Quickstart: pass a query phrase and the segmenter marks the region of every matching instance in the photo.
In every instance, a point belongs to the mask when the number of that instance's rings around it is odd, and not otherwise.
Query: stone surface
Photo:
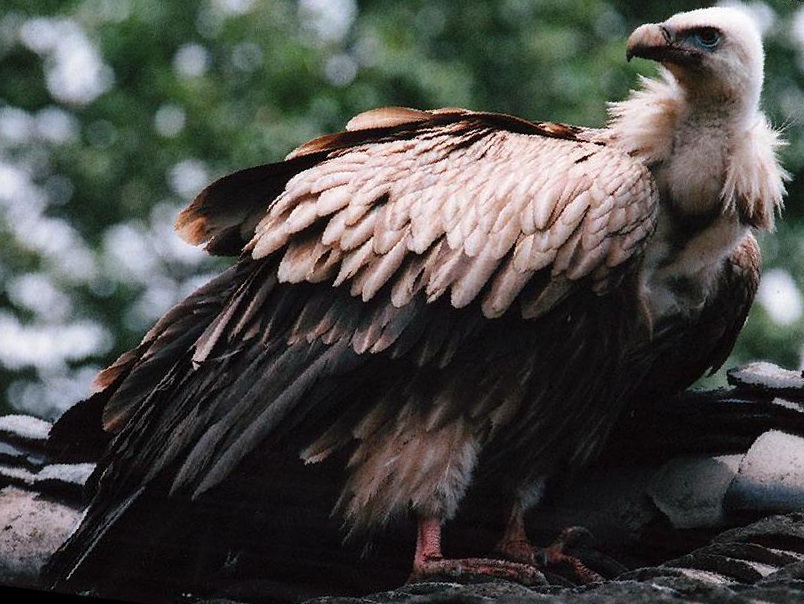
[[[48,499],[34,492],[9,486],[0,490],[0,578],[0,584],[23,586],[36,586],[39,570],[53,551],[63,542],[79,521],[81,513],[76,507]]]
[[[6,439],[10,438],[28,441],[40,441],[44,446],[44,442],[47,438],[51,427],[51,423],[41,419],[26,415],[12,414],[13,415],[0,416],[0,437]]]
[[[666,515],[673,526],[680,529],[699,527],[719,526],[723,524],[725,513],[723,503],[726,493],[736,476],[743,456],[737,455],[711,457],[707,456],[687,457],[672,460],[660,468],[648,487],[648,493],[658,508]]]
[[[804,396],[804,376],[801,371],[788,370],[771,363],[763,361],[757,361],[729,370],[727,375],[730,383],[741,389],[762,394],[771,393],[777,396],[789,395],[798,396]]]
[[[800,509],[804,504],[804,437],[772,429],[760,436],[742,459],[737,476],[731,484],[726,495],[728,507],[734,510],[750,510],[770,512],[785,512]]]

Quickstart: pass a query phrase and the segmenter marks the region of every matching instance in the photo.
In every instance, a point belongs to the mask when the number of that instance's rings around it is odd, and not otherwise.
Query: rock
[[[723,502],[725,495],[736,475],[742,459],[741,455],[688,457],[672,460],[666,464],[657,472],[648,488],[648,493],[658,508],[666,515],[673,526],[680,529],[699,527],[708,527],[722,525],[725,519]]]
[[[37,443],[43,448],[48,437],[52,423],[32,416],[16,414],[10,415],[0,416],[0,438],[6,441],[9,440],[30,444]]]
[[[790,395],[800,397],[804,396],[804,377],[801,371],[788,370],[771,363],[763,361],[758,361],[732,369],[727,372],[728,382],[739,389],[760,394],[771,394],[775,396],[781,396]]]
[[[47,437],[52,426],[49,422],[29,416],[17,415],[0,416],[0,486],[13,485],[40,493],[45,493],[68,500],[76,504],[80,502],[83,496],[83,486],[94,469],[94,464],[87,463],[69,464],[50,464],[46,449]]]
[[[790,552],[800,555],[804,560],[804,513],[799,512],[789,514],[768,516],[747,526],[739,527],[725,531],[715,538],[713,542],[720,543],[746,542],[760,544],[767,547]]]
[[[80,519],[81,511],[74,506],[46,498],[37,493],[8,485],[0,491],[0,553],[0,584],[23,586],[36,586],[40,569],[49,557],[61,544],[75,527]]]
[[[92,464],[49,464],[46,452],[46,443],[51,423],[35,418],[20,415],[0,416],[0,528],[0,584],[31,587],[36,585],[41,567],[78,524],[82,513],[82,497],[83,485],[94,468]]]
[[[0,478],[4,468],[16,468],[34,472],[46,464],[45,446],[51,424],[41,419],[22,415],[0,416]]]
[[[744,510],[785,512],[798,510],[804,507],[804,438],[776,430],[771,430],[760,436],[742,459],[737,476],[731,484],[726,495],[727,505],[731,510]]]

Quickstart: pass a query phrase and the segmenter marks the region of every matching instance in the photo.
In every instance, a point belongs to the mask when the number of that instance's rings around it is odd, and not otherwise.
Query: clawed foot
[[[588,530],[578,526],[565,528],[552,544],[543,549],[536,548],[526,539],[514,539],[501,542],[496,549],[496,553],[505,559],[547,570],[568,571],[571,579],[580,584],[587,584],[605,580],[602,576],[587,567],[580,559],[566,553],[566,548],[590,541],[592,537]]]
[[[565,548],[591,538],[590,532],[580,527],[564,529],[553,544],[541,551],[533,547],[527,539],[521,513],[515,512],[502,540],[496,550],[502,558],[465,558],[455,559],[443,558],[441,547],[441,523],[438,518],[423,517],[418,520],[417,540],[412,573],[407,582],[412,583],[446,577],[455,578],[465,578],[472,575],[503,579],[520,583],[527,586],[547,585],[548,582],[540,568],[547,569],[569,567],[571,576],[575,582],[583,584],[602,581],[603,577],[588,568],[578,559],[565,553]]]
[[[527,586],[547,585],[548,583],[541,571],[533,565],[514,561],[491,558],[470,558],[456,559],[434,558],[421,561],[416,567],[407,582],[414,583],[441,577],[457,578],[468,575],[477,575],[514,581]]]
[[[540,552],[544,568],[555,568],[568,567],[573,577],[577,579],[581,584],[586,584],[603,581],[604,577],[589,568],[579,559],[565,552],[566,548],[590,541],[592,536],[587,529],[577,526],[565,528],[551,545]]]

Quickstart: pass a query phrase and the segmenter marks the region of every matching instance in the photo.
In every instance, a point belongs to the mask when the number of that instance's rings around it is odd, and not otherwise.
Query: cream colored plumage
[[[242,255],[237,265],[174,309],[131,351],[99,376],[100,393],[85,413],[100,413],[106,431],[119,434],[106,455],[96,497],[83,526],[56,559],[71,573],[87,563],[80,549],[106,536],[91,527],[112,525],[143,490],[171,497],[209,498],[244,462],[286,451],[309,464],[331,464],[345,451],[347,476],[337,506],[351,530],[380,527],[396,516],[411,513],[421,519],[413,574],[474,571],[528,579],[535,552],[525,546],[523,515],[551,474],[581,467],[600,449],[623,407],[642,397],[678,391],[724,360],[744,320],[758,283],[759,259],[753,229],[769,229],[782,200],[784,174],[775,157],[779,139],[757,107],[762,81],[762,46],[755,26],[736,9],[714,8],[676,15],[664,23],[643,25],[629,39],[628,54],[662,62],[661,74],[612,108],[607,128],[590,129],[460,109],[379,108],[351,119],[346,131],[307,142],[281,162],[238,172],[212,184],[179,218],[176,228],[185,239],[218,254]],[[439,526],[454,515],[475,479],[491,484],[510,502],[511,520],[498,549],[516,561],[442,560]],[[69,429],[68,415],[54,437]]]
[[[488,115],[460,110],[432,113],[395,108],[370,111],[352,123],[367,131],[393,121],[396,127],[447,118],[452,121],[437,129],[437,138],[429,128],[413,138],[355,145],[293,177],[259,223],[246,249],[256,261],[284,248],[279,280],[293,283],[334,279],[334,285],[349,283],[352,294],[367,302],[387,283],[394,289],[393,302],[400,307],[421,289],[431,302],[448,293],[456,309],[470,304],[487,284],[491,287],[480,300],[487,318],[502,316],[532,274],[549,266],[552,277],[578,281],[589,275],[600,292],[613,285],[610,278],[638,250],[653,227],[657,202],[653,181],[643,165],[615,149],[579,139],[553,138],[504,131],[490,132],[482,121]],[[426,256],[423,262],[397,276],[402,263],[412,253]],[[503,182],[499,177],[514,165],[526,168]],[[296,238],[301,232],[323,227],[322,236]],[[556,300],[528,313],[528,319],[548,311]],[[482,143],[455,149],[473,136],[482,136]],[[304,147],[290,155],[296,158],[309,152]]]

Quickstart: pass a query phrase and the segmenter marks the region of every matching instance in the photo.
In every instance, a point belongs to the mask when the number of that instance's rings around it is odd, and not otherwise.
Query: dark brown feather
[[[746,320],[757,291],[760,278],[760,260],[758,244],[752,234],[748,234],[722,263],[722,271],[716,288],[705,302],[699,314],[692,316],[674,315],[654,327],[653,350],[649,353],[653,361],[644,383],[634,397],[636,401],[663,398],[669,393],[680,391],[690,386],[707,372],[711,375],[721,367],[730,354]]]
[[[194,245],[204,245],[208,252],[215,255],[238,256],[253,234],[254,229],[268,203],[278,195],[292,176],[322,160],[322,155],[313,155],[283,162],[262,165],[238,171],[221,178],[204,189],[189,206],[180,213],[175,224],[176,231],[187,242]]]

